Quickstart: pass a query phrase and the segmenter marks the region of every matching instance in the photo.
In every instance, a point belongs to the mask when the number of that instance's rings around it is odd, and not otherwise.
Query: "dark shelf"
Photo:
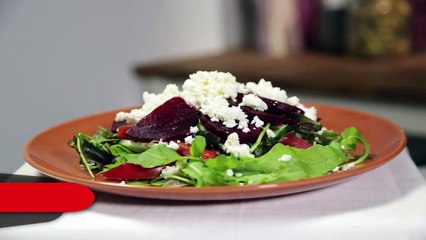
[[[303,53],[278,59],[265,56],[251,50],[234,50],[212,55],[196,57],[147,65],[136,66],[135,72],[141,77],[152,76],[157,76],[173,78],[187,78],[189,74],[202,70],[215,70],[229,72],[236,76],[239,82],[256,81],[262,78],[272,81],[274,85],[285,88],[301,89],[313,92],[361,97],[369,97],[414,101],[418,103],[426,103],[426,54],[420,54],[407,57],[395,58],[386,58],[367,60],[310,52]]]

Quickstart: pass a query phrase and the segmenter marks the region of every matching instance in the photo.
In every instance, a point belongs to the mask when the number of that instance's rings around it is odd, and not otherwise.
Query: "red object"
[[[107,179],[126,180],[146,180],[153,179],[159,176],[164,168],[164,166],[162,166],[151,168],[145,168],[139,165],[128,163],[124,163],[102,174],[103,177]]]
[[[286,134],[282,139],[280,142],[281,143],[285,145],[286,145],[302,149],[304,149],[308,148],[312,146],[310,143],[303,139],[292,134]]]
[[[190,147],[192,146],[186,143],[179,143],[179,148],[177,149],[177,153],[183,156],[191,156],[190,151]],[[208,159],[213,158],[217,156],[217,154],[215,151],[207,149],[205,149],[202,154],[201,157],[203,159]]]
[[[203,159],[208,159],[213,158],[217,156],[217,153],[215,151],[207,149],[205,149],[202,154],[201,157]]]
[[[0,203],[0,212],[73,212],[85,209],[91,205],[95,198],[94,193],[88,188],[82,185],[71,183],[0,183],[0,190],[1,194]]]
[[[132,127],[134,126],[132,125],[124,125],[117,128],[117,137],[121,139],[129,139],[129,137],[126,132],[128,132],[126,131]]]
[[[190,156],[190,145],[186,143],[179,143],[179,148],[176,150],[178,154],[180,154],[182,156]]]

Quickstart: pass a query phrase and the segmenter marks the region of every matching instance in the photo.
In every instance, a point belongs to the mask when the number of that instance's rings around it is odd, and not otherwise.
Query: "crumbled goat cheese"
[[[162,170],[161,174],[168,175],[172,175],[177,173],[180,169],[180,167],[176,165],[172,166],[167,166]]]
[[[255,116],[251,122],[251,124],[254,124],[255,126],[255,127],[259,128],[263,126],[264,124],[264,123],[260,118],[259,120],[258,116]]]
[[[227,137],[227,139],[223,145],[223,150],[227,152],[227,153],[231,153],[235,155],[237,157],[253,157],[255,156],[250,153],[250,149],[249,145],[245,144],[240,144],[238,134],[234,132]]]
[[[225,126],[229,128],[232,128],[236,126],[241,129],[248,127],[248,122],[247,115],[243,112],[241,108],[234,106],[229,107],[228,101],[224,98],[220,96],[217,96],[212,99],[206,103],[201,106],[200,111],[204,114],[210,117],[212,121],[218,120],[222,121]]]
[[[335,167],[332,171],[332,172],[336,172],[345,171],[352,169],[354,166],[355,168],[355,164],[356,163],[353,162],[340,166]]]
[[[257,95],[257,96],[264,97],[270,99],[279,101],[284,102],[286,101],[287,97],[286,91],[283,90],[277,87],[273,87],[271,82],[261,79],[257,84],[252,82],[248,82],[246,85],[247,92],[248,91]]]
[[[279,161],[283,161],[283,162],[291,160],[292,156],[288,154],[283,154],[279,159]]]
[[[268,138],[272,138],[276,137],[276,135],[272,130],[268,129],[267,129],[266,133],[268,137]]]
[[[179,149],[179,147],[178,143],[174,142],[175,141],[171,141],[167,144],[167,148],[168,147],[175,150]]]
[[[297,106],[300,102],[299,98],[295,96],[291,97],[290,97],[286,99],[286,103],[291,104],[289,105]]]
[[[308,108],[303,105],[303,104],[299,104],[295,106],[297,107],[304,111],[305,112],[304,115],[305,116],[310,119],[316,121],[317,121],[317,109],[314,107],[310,107]]]
[[[235,77],[232,74],[214,71],[209,72],[205,71],[199,71],[191,75],[184,83],[182,87],[183,91],[181,96],[189,103],[197,107],[199,107],[204,104],[211,99],[217,96],[224,98],[233,98],[231,99],[237,98],[238,90],[241,89],[243,84],[237,82]]]
[[[153,94],[146,92],[143,93],[143,98],[144,102],[143,106],[139,109],[132,109],[129,113],[121,112],[117,113],[116,116],[115,121],[122,121],[126,120],[129,123],[136,123],[144,117],[150,113],[156,108],[163,104],[165,102],[174,97],[179,96],[181,94],[178,88],[175,84],[168,84],[162,94]]]
[[[281,89],[277,87],[273,87],[271,82],[261,79],[257,84],[252,82],[246,83],[246,88],[247,92],[251,92],[258,96],[286,103],[293,105],[305,111],[305,116],[313,120],[317,121],[316,109],[315,107],[307,108],[302,104],[301,104],[299,99],[295,96],[288,98],[287,97],[286,91]]]
[[[184,142],[188,144],[192,144],[192,143],[194,139],[193,136],[188,136],[186,137],[185,137],[184,141],[186,141]]]
[[[190,127],[190,133],[195,134],[199,131],[198,127],[196,126],[192,127]]]
[[[353,162],[346,164],[341,167],[342,172],[343,171],[346,171],[353,168],[354,166],[355,168],[355,163]]]
[[[242,177],[243,175],[243,174],[238,172],[234,174],[236,175],[234,176],[238,177]]]
[[[264,111],[268,109],[268,107],[266,103],[261,99],[257,96],[253,94],[247,94],[249,95],[244,95],[244,96],[240,105],[241,106],[247,106],[259,111]]]
[[[168,142],[163,142],[161,138],[159,142],[157,143],[162,144],[163,144],[167,146],[167,147],[172,149],[177,150],[179,147],[178,143],[174,142],[176,141],[171,141],[167,143]]]
[[[232,169],[227,169],[226,171],[226,175],[231,176],[233,176],[234,173]]]

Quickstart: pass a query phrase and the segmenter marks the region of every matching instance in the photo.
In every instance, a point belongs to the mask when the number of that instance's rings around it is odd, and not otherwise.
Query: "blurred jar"
[[[414,53],[420,52],[422,51],[426,51],[426,0],[409,0],[410,6],[411,4],[412,14],[410,26],[410,30],[412,49]]]
[[[348,54],[363,57],[396,56],[406,55],[410,53],[409,20],[410,20],[411,10],[409,3],[405,0],[353,0],[349,6],[348,23],[346,38],[346,43]]]

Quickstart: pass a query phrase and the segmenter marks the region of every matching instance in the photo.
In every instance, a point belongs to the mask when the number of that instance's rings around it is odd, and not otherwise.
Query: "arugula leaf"
[[[225,155],[221,154],[212,159],[207,160],[205,163],[208,168],[218,171],[225,171],[228,169],[236,169],[240,168],[241,163],[238,159],[238,158],[233,155]]]
[[[358,164],[362,162],[367,158],[370,151],[370,146],[355,127],[349,127],[351,128],[346,128],[342,133],[341,148],[346,151],[352,151],[356,150],[357,144],[363,144],[364,146],[364,151],[363,155],[358,158],[358,159],[353,163]]]
[[[125,163],[125,159],[123,157],[119,157],[117,158],[116,158],[114,163],[103,166],[102,171],[98,172],[97,175],[101,174],[110,170],[111,169],[116,167],[124,163]]]
[[[172,162],[183,159],[183,157],[179,155],[176,151],[170,148],[163,144],[159,144],[139,154],[128,154],[123,156],[127,161],[127,162],[140,165],[146,168],[150,168],[160,166],[166,165]]]
[[[155,143],[156,142],[152,141],[148,143],[136,142],[131,140],[127,140],[127,139],[125,140],[120,140],[119,144],[133,151],[134,152],[139,153],[147,150],[155,145]]]
[[[267,124],[259,135],[256,141],[252,146],[250,149],[250,153],[253,153],[260,144],[263,138],[263,137],[268,129],[270,128],[270,123],[267,123]]]
[[[248,171],[264,173],[268,173],[280,171],[291,173],[298,173],[299,176],[312,177],[321,176],[346,160],[346,154],[342,151],[333,146],[329,146],[315,145],[307,149],[300,149],[280,144],[276,144],[269,152],[262,156],[257,158],[242,158],[243,170]],[[288,155],[292,157],[287,161],[279,161],[283,155]]]
[[[206,145],[206,141],[205,137],[201,136],[196,136],[193,141],[190,148],[190,152],[191,156],[197,157],[201,157],[201,156],[205,149]]]
[[[212,186],[217,185],[221,185],[217,174],[213,171],[205,166],[204,162],[202,161],[192,161],[186,165],[186,167],[181,169],[181,172],[185,174],[187,176],[195,181],[195,187]]]
[[[76,142],[75,144],[77,152],[78,152],[81,162],[84,166],[93,180],[94,176],[94,175],[89,164],[88,163],[87,159],[82,149],[83,142],[86,141],[85,136],[86,135],[76,132],[75,131]]]
[[[113,144],[110,148],[110,151],[113,156],[122,156],[130,154],[133,154],[134,152],[128,148],[122,145],[118,144],[114,145]]]

